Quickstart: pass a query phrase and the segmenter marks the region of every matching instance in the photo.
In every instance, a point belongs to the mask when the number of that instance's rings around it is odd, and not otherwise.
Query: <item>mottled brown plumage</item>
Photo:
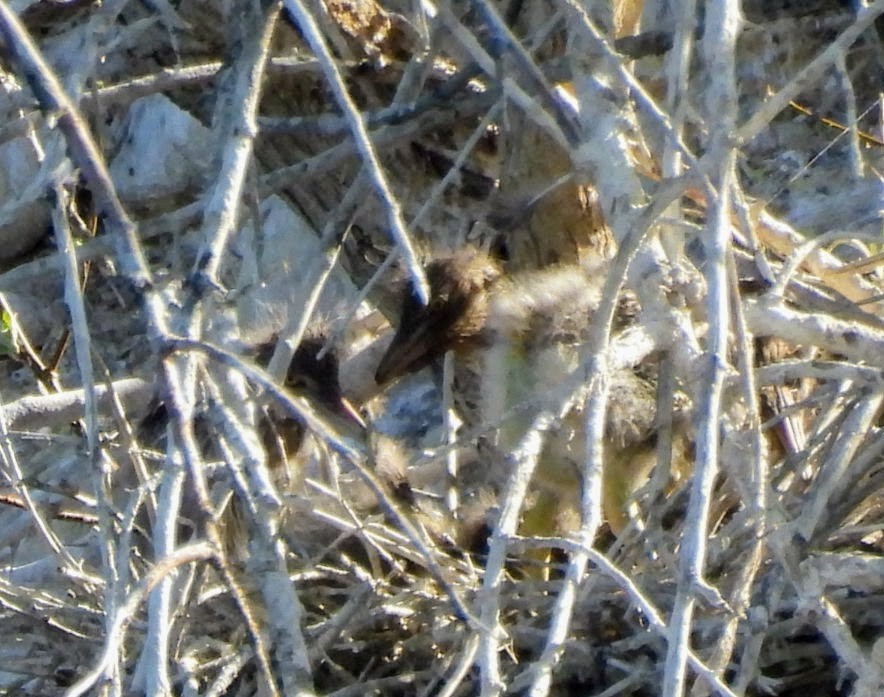
[[[422,369],[449,350],[471,350],[488,340],[484,332],[488,317],[489,293],[502,274],[499,265],[486,255],[472,248],[435,260],[428,265],[426,271],[430,292],[429,303],[425,306],[411,293],[407,293],[403,300],[399,326],[391,344],[381,361],[376,373],[377,384],[384,384],[398,377]]]
[[[326,336],[318,331],[305,336],[300,343],[289,365],[284,385],[298,396],[308,399],[316,409],[329,418],[361,426],[361,419],[343,395],[339,381],[339,365],[336,351],[332,349],[318,357],[326,342]],[[279,464],[298,452],[303,442],[305,431],[303,424],[297,419],[287,415],[282,415],[270,407],[259,425],[261,437],[271,465]],[[258,348],[258,361],[265,364],[272,354],[276,342],[269,342]]]

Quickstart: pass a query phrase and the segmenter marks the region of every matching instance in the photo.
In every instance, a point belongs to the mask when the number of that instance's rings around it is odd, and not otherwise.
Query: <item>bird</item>
[[[429,300],[425,306],[414,294],[406,292],[402,299],[398,327],[390,344],[377,367],[375,378],[378,385],[385,385],[400,376],[419,371],[450,349],[464,353],[488,343],[487,326],[490,294],[504,272],[499,264],[489,256],[472,247],[434,259],[426,268],[427,281],[430,289]]]
[[[311,494],[307,485],[308,478],[330,483],[335,476],[335,469],[330,463],[331,456],[324,447],[321,438],[313,437],[303,422],[259,396],[257,401],[256,432],[264,450],[268,473],[279,494],[285,499],[292,494],[296,500],[309,500]],[[339,359],[336,347],[329,346],[324,326],[309,328],[289,361],[283,385],[292,395],[308,401],[312,409],[326,423],[355,438],[364,437],[365,422],[343,394],[339,378]],[[247,552],[250,533],[249,508],[229,491],[221,510],[220,528],[225,550],[231,559],[240,559]],[[259,366],[267,366],[274,351],[278,339],[274,336],[247,351]],[[282,528],[287,531],[300,518],[287,509]],[[288,536],[299,539],[304,537],[302,530]]]
[[[305,335],[295,352],[287,369],[284,385],[295,395],[309,400],[312,406],[326,418],[349,429],[363,429],[365,424],[354,407],[343,395],[339,380],[339,363],[337,350],[333,347],[321,354],[328,338],[322,329],[311,329]],[[257,428],[271,467],[278,466],[298,452],[304,443],[306,432],[303,422],[271,405],[262,404]],[[168,417],[165,401],[155,396],[139,425],[140,440],[150,443],[159,443],[164,436]],[[266,366],[275,348],[276,337],[251,347],[245,351],[258,365]],[[198,441],[211,451],[213,443],[202,415],[198,414],[196,425]]]
[[[327,420],[342,426],[345,430],[364,429],[365,423],[352,404],[343,395],[339,378],[339,360],[337,351],[333,346],[323,351],[329,341],[326,333],[320,329],[311,329],[301,340],[287,368],[284,384],[293,394],[308,399],[313,407]],[[275,407],[265,406],[258,426],[259,434],[267,456],[268,464],[272,469],[288,464],[304,445],[306,434],[304,425],[299,419],[282,413]],[[258,364],[267,365],[277,342],[272,339],[259,345],[255,351]]]
[[[508,275],[500,261],[471,246],[432,259],[425,268],[429,287],[429,302],[424,306],[411,292],[402,299],[400,323],[376,371],[376,381],[382,385],[428,366],[450,350],[468,369],[467,389],[480,394],[458,401],[473,406],[472,413],[463,417],[468,425],[495,426],[495,446],[503,455],[512,450],[538,410],[553,407],[580,365],[580,346],[586,338],[601,297],[605,278],[605,262],[553,266]],[[626,505],[656,462],[656,389],[653,378],[629,368],[611,371],[605,438],[606,456],[603,495],[604,515],[613,531],[619,533],[627,525]],[[575,409],[547,439],[534,477],[533,498],[523,513],[522,533],[547,534],[573,530],[580,505],[581,475],[585,446],[582,415]],[[625,295],[619,302],[615,330],[632,323],[639,309],[635,298]]]
[[[305,480],[321,471],[328,458],[318,438],[311,437],[304,424],[259,395],[256,399],[255,431],[265,453],[265,460],[271,478],[279,493],[305,493]],[[364,422],[343,394],[339,380],[339,359],[334,347],[324,353],[320,353],[328,340],[322,328],[311,328],[300,343],[287,368],[284,385],[293,395],[308,400],[315,411],[340,431],[358,437],[363,435]],[[227,553],[237,555],[247,548],[248,528],[246,508],[238,500],[228,482],[221,490],[223,497],[217,502],[219,526]],[[161,447],[166,434],[169,415],[165,402],[156,396],[138,425],[139,442]],[[194,421],[196,440],[205,458],[213,460],[224,459],[217,446],[217,435],[211,418],[199,412]],[[246,348],[244,354],[261,366],[266,366],[275,348],[276,338]],[[182,508],[187,518],[200,506],[188,488]],[[141,530],[148,530],[152,527],[146,515],[137,521]]]

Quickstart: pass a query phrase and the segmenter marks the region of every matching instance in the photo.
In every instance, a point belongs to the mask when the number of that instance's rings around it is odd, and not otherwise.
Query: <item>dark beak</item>
[[[376,370],[375,379],[378,385],[383,385],[398,377],[418,370],[429,364],[433,351],[433,332],[429,322],[425,321],[411,327],[400,326]]]

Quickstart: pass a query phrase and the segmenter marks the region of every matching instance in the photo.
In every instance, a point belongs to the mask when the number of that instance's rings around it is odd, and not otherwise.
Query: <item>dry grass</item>
[[[11,694],[351,695],[876,695],[884,691],[884,517],[881,415],[884,356],[880,262],[884,158],[881,112],[883,0],[856,16],[834,3],[744,3],[747,22],[734,35],[735,1],[707,7],[703,30],[633,34],[640,3],[563,2],[433,3],[287,2],[281,13],[243,1],[95,5],[22,2],[19,18],[52,68],[34,60],[6,8],[0,20],[4,37],[0,255],[6,346],[0,369],[0,486],[0,692]],[[517,536],[540,440],[555,437],[555,414],[545,414],[511,455],[512,480],[499,498],[479,505],[461,490],[463,510],[492,508],[481,536],[446,511],[446,468],[455,454],[463,467],[487,466],[475,433],[446,434],[435,377],[415,376],[378,397],[371,377],[404,281],[423,287],[419,258],[469,243],[502,251],[513,270],[613,255],[600,318],[624,284],[640,297],[645,345],[669,386],[689,396],[692,474],[670,475],[661,464],[636,494],[629,525],[616,537],[600,517],[602,452],[591,446],[583,473],[583,509],[561,539]],[[298,340],[319,322],[335,336],[345,393],[362,405],[374,429],[397,435],[398,445],[364,433],[278,386]],[[307,444],[288,468],[267,467],[255,408],[271,404],[308,424]],[[569,400],[585,405],[590,434],[604,426],[607,333],[599,323]],[[280,335],[268,369],[255,366],[253,346]],[[642,27],[651,30],[658,4],[646,2]],[[670,436],[661,415],[660,463]],[[76,106],[53,89],[53,71]],[[381,263],[396,249],[392,272]]]

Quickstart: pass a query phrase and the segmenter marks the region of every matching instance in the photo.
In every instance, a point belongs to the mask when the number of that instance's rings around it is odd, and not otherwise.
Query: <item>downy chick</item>
[[[580,348],[601,298],[605,269],[580,266],[556,267],[506,277],[498,264],[484,253],[469,248],[431,262],[426,268],[431,298],[426,307],[410,294],[403,301],[401,324],[377,371],[379,384],[425,367],[449,350],[455,351],[459,360],[473,365],[480,423],[498,427],[496,445],[503,454],[513,449],[540,409],[555,408],[580,361]],[[655,463],[655,386],[629,369],[612,372],[606,429],[606,461],[603,500],[606,519],[616,532],[627,523],[625,505]],[[575,409],[556,432],[548,434],[535,477],[534,495],[523,517],[522,531],[526,534],[546,534],[574,529],[581,493],[581,474],[585,452],[584,417]],[[621,302],[617,320],[623,324],[635,311],[634,302]]]
[[[339,381],[339,364],[336,351],[332,348],[319,357],[320,353],[327,340],[323,333],[316,331],[303,337],[289,365],[284,383],[286,387],[298,396],[308,399],[324,418],[348,429],[365,427],[362,420],[354,408],[343,395]],[[286,414],[271,406],[266,408],[259,425],[261,439],[267,453],[268,465],[272,468],[287,465],[303,446],[305,438],[305,427],[298,419]],[[276,342],[270,342],[258,347],[258,361],[263,364],[268,363]]]

